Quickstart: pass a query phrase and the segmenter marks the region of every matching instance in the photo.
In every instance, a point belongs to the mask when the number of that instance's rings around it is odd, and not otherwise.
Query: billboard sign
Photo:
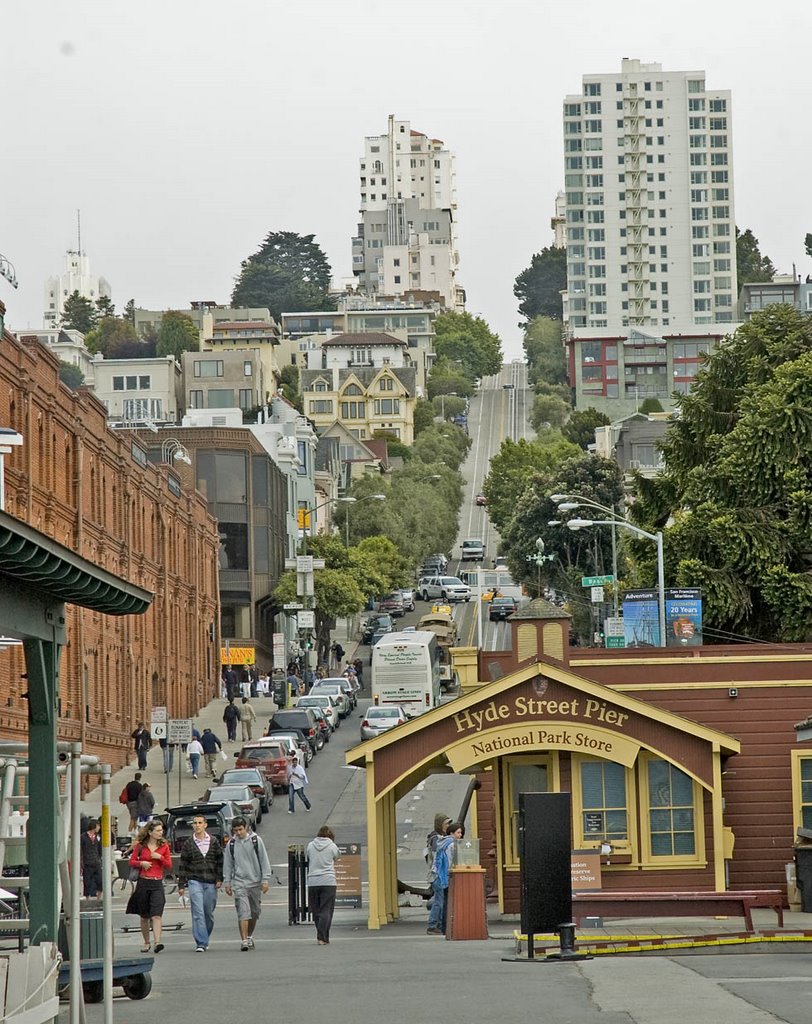
[[[666,645],[672,647],[698,646],[703,644],[702,623],[702,608],[701,591],[696,588],[674,589],[665,591]]]
[[[658,592],[654,590],[637,590],[627,592],[623,599],[623,615],[625,648],[661,647],[659,621]]]

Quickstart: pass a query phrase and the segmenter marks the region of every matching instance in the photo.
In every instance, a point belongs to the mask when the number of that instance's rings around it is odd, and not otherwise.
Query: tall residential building
[[[352,241],[353,269],[360,291],[367,295],[399,296],[415,290],[435,292],[449,310],[464,309],[465,293],[455,278],[459,260],[456,231],[456,202],[454,158],[441,141],[412,130],[408,121],[399,121],[389,115],[387,135],[366,138],[364,155],[360,165],[360,221],[357,236]]]
[[[736,297],[736,266],[732,168],[731,93],[706,89],[704,71],[663,72],[662,66],[624,58],[620,74],[584,75],[582,95],[564,98],[564,129],[569,321],[572,328],[732,322]]]
[[[92,275],[89,257],[81,250],[68,250],[65,256],[64,270],[60,276],[48,278],[44,287],[44,301],[43,324],[44,328],[53,328],[59,325],[63,312],[65,300],[76,291],[82,296],[94,303],[101,297],[111,298],[111,290],[109,284],[104,278]]]
[[[699,352],[713,347],[732,327],[736,306],[736,265],[730,92],[707,89],[704,71],[664,72],[661,65],[623,59],[620,74],[584,75],[582,93],[564,98],[564,127],[567,271],[565,322],[578,405],[595,405],[593,397],[618,398],[633,402],[652,395],[669,403],[676,375],[683,390],[690,382],[673,363],[673,338]],[[645,349],[645,359],[625,363],[625,345]],[[584,396],[577,366],[590,363],[585,378],[592,386]],[[620,340],[620,357],[599,347],[606,341],[616,351]],[[608,364],[606,376],[599,382],[597,364]],[[589,342],[588,355],[580,356],[579,341]],[[627,410],[612,409],[613,417]]]

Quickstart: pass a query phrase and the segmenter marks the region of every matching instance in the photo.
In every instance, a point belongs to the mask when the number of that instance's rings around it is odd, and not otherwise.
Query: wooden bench
[[[737,916],[743,918],[748,931],[753,931],[752,908],[768,908],[776,911],[779,927],[783,927],[783,892],[779,890],[732,890],[723,892],[703,891],[646,892],[610,891],[577,893],[573,895],[573,919],[579,925],[582,918],[590,916],[631,917],[713,916]]]

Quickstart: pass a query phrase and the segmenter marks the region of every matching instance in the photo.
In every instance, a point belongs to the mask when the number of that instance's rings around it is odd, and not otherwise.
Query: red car
[[[486,496],[482,493],[477,493],[475,500],[475,504],[478,506],[486,506]]]

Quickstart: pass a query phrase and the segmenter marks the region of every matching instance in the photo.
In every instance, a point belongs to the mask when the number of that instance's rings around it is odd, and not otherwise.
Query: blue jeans
[[[197,946],[208,947],[211,934],[214,927],[214,912],[217,901],[218,891],[215,884],[189,879],[187,884],[191,908],[192,928],[193,938]]]
[[[295,812],[294,801],[294,797],[298,795],[307,809],[310,809],[311,805],[309,800],[304,791],[304,786],[296,790],[291,784],[288,791],[289,803],[289,812]]]
[[[442,918],[444,890],[438,879],[436,878],[431,882],[433,895],[429,914],[428,923],[429,928],[441,929],[442,925]]]
[[[192,773],[195,777],[198,775],[199,764],[200,760],[200,755],[192,753],[189,756]]]

